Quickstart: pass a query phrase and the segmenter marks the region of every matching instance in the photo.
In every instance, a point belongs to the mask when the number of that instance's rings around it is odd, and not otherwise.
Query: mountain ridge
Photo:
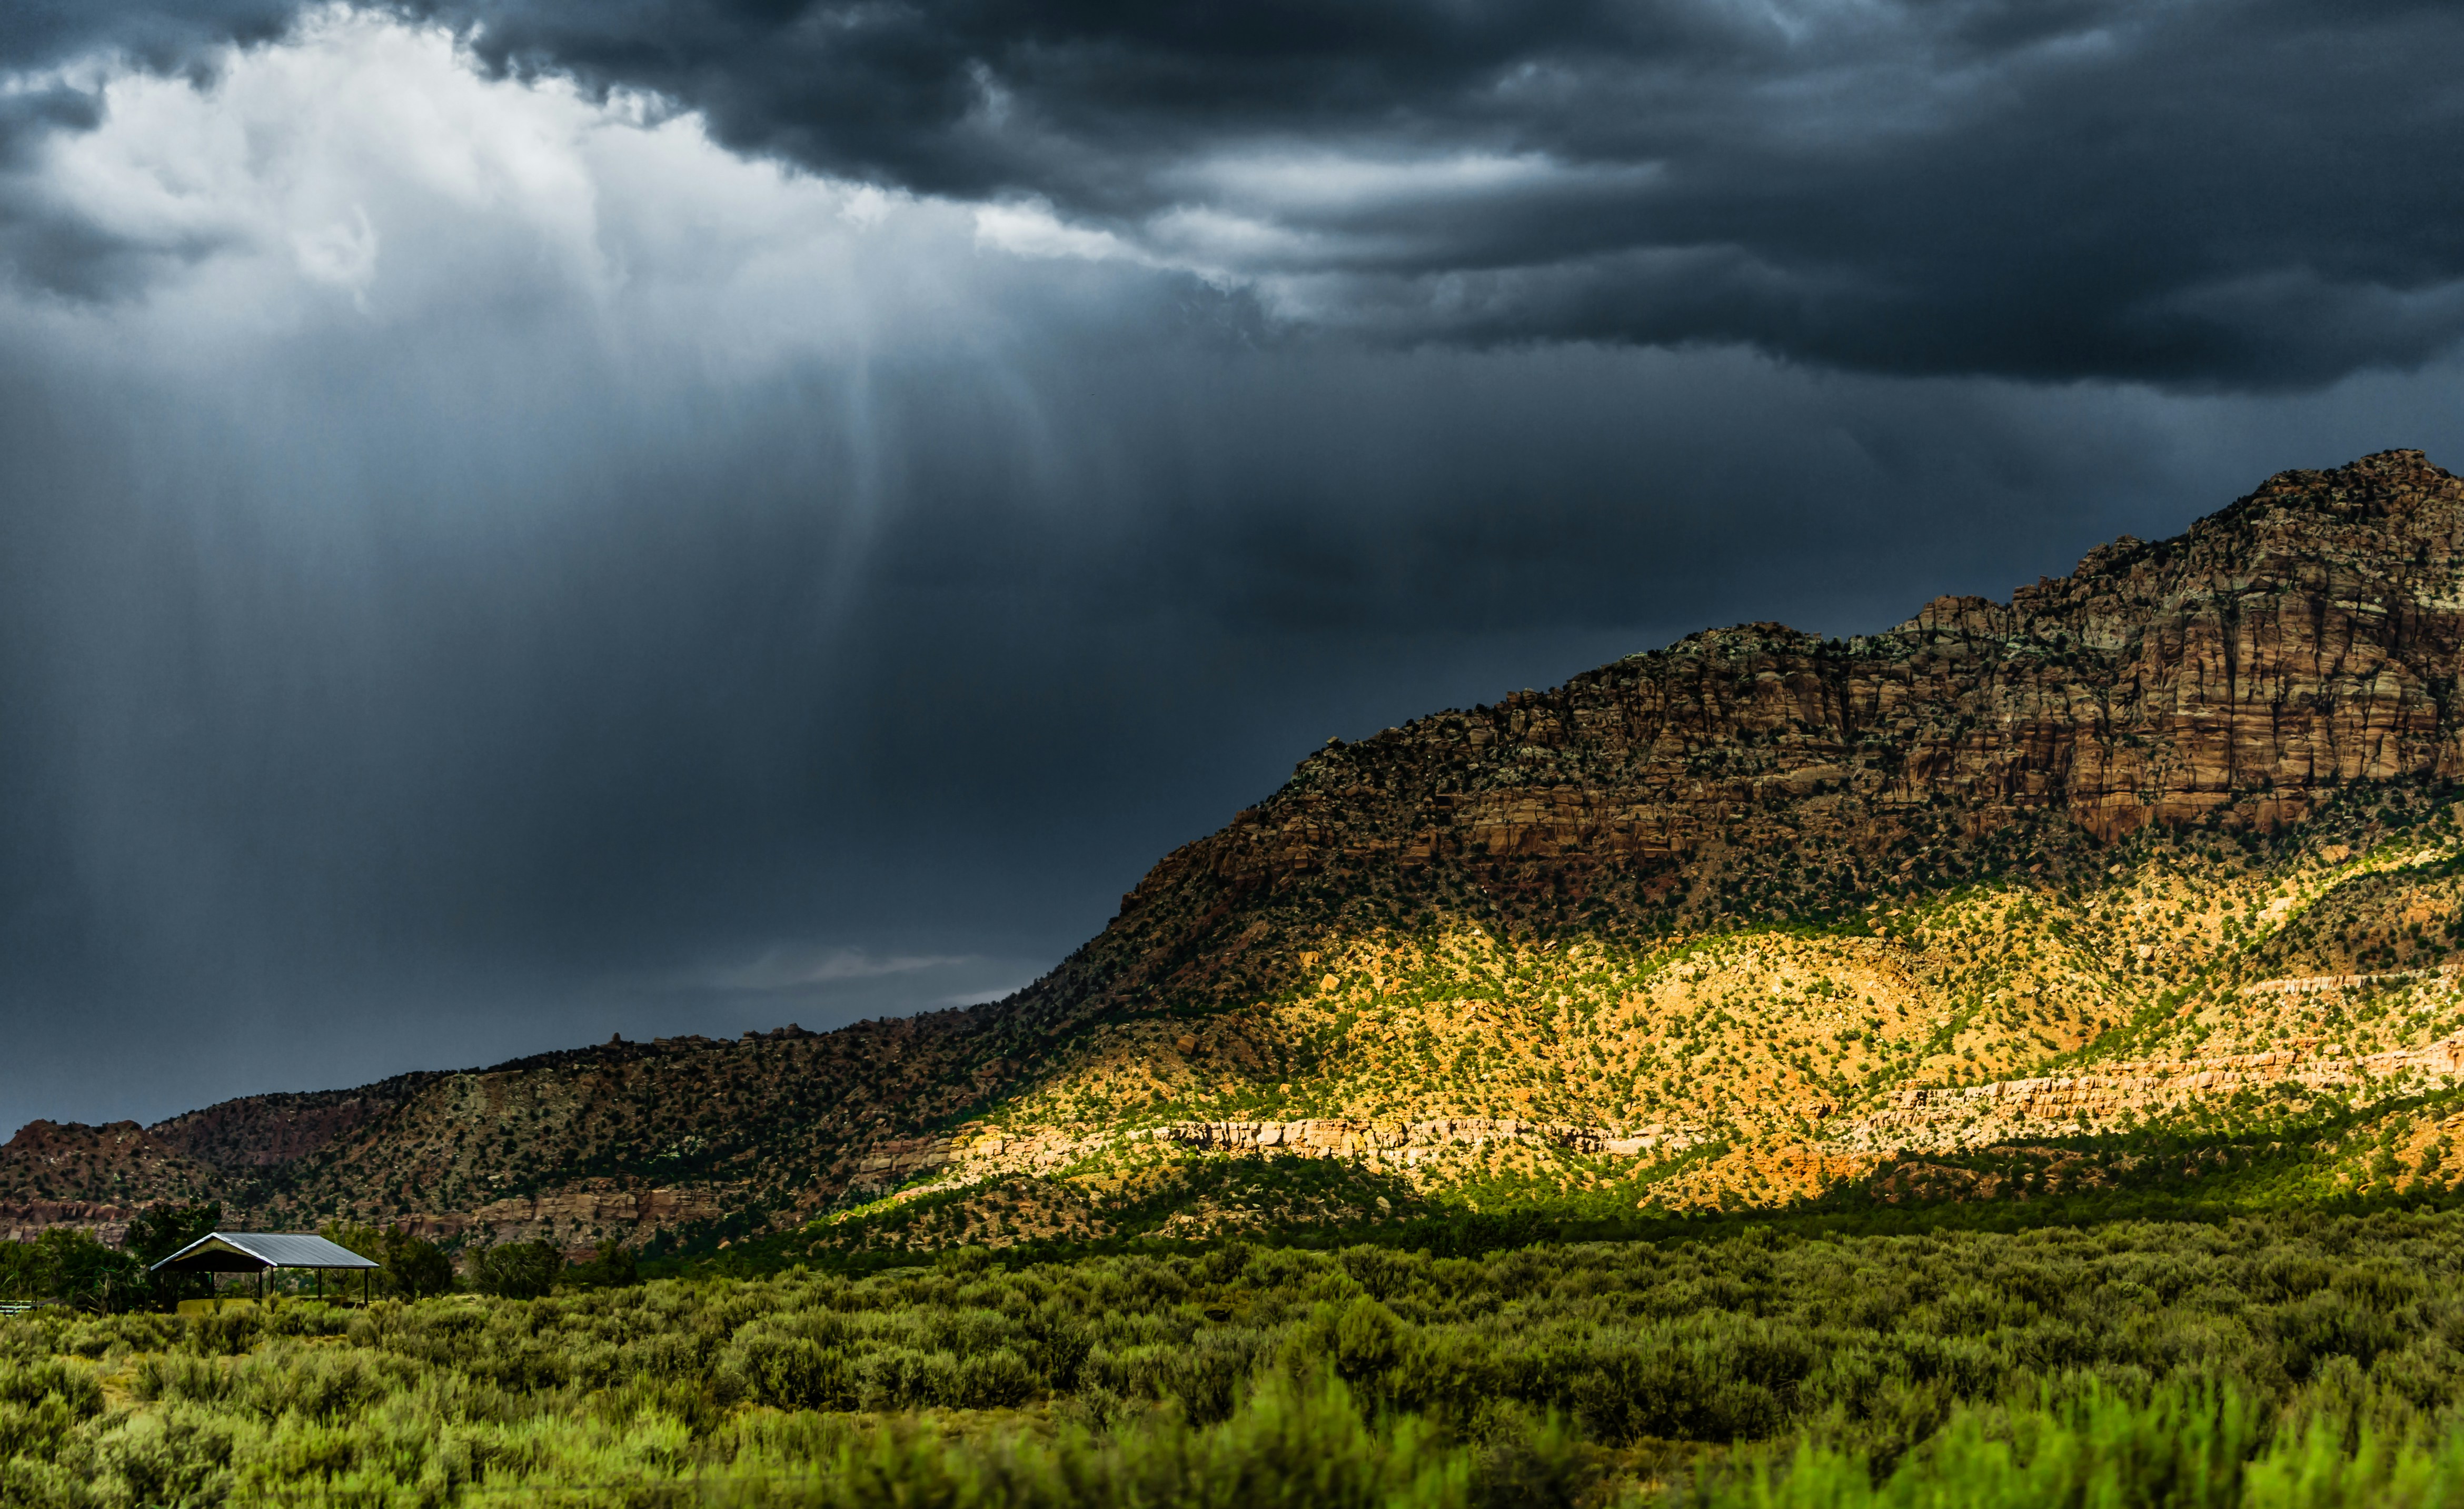
[[[1100,1234],[1132,1193],[1190,1177],[1191,1160],[1324,1157],[1396,1175],[1377,1199],[1631,1189],[1635,1203],[1779,1202],[1872,1170],[1893,1153],[1964,1148],[1981,1085],[2081,1077],[2126,1053],[2189,1065],[2265,1057],[2297,1028],[2360,1043],[2348,1061],[2411,1054],[2404,1083],[2448,1083],[2436,1048],[2464,1026],[2444,964],[2464,918],[2451,788],[2464,762],[2464,483],[2400,449],[2326,471],[2285,471],[2167,541],[2115,540],[2009,600],[1945,596],[1880,633],[1830,639],[1766,623],[1711,630],[1481,708],[1446,711],[1308,755],[1277,792],[1155,864],[1105,929],[1036,984],[998,1003],[810,1035],[792,1028],[723,1043],[614,1044],[341,1091],[224,1102],[144,1130],[257,1219],[398,1219],[452,1238],[541,1234],[578,1247],[605,1235],[723,1239],[802,1228],[866,1233],[870,1196],[957,1200],[950,1231],[986,1239]],[[0,1151],[0,1201],[106,1202],[144,1180],[42,1172],[14,1140]],[[2105,1104],[2064,1092],[2064,1125],[2158,1113],[2154,1092]],[[2269,993],[2250,972],[2272,960],[2282,979],[2360,981]],[[158,1184],[195,1187],[182,1163],[149,1152]],[[2407,1033],[2372,1026],[2402,997]]]

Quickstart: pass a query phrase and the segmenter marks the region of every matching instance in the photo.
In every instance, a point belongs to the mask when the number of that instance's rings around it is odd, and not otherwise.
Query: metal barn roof
[[[194,1271],[257,1271],[265,1268],[375,1269],[380,1264],[320,1236],[309,1234],[282,1233],[233,1233],[214,1232],[153,1265],[156,1270],[171,1267]]]

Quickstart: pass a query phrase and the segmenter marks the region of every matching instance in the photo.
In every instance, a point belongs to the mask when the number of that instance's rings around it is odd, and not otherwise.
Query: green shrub
[[[187,1345],[194,1352],[210,1356],[232,1356],[244,1353],[253,1346],[265,1330],[265,1312],[255,1307],[233,1304],[216,1308],[188,1322]]]
[[[978,1410],[1009,1407],[1024,1403],[1038,1391],[1039,1379],[1023,1359],[1004,1346],[966,1356],[960,1360],[948,1402],[961,1409]]]
[[[171,1509],[219,1503],[229,1493],[234,1432],[231,1423],[195,1405],[172,1404],[120,1421],[97,1439],[97,1463],[125,1503]]]
[[[143,1357],[132,1375],[131,1389],[138,1399],[148,1402],[176,1400],[216,1404],[231,1397],[235,1382],[235,1368],[229,1363],[175,1352]]]
[[[416,1374],[382,1354],[293,1345],[275,1346],[244,1359],[233,1369],[231,1401],[269,1422],[290,1415],[327,1424],[395,1392],[399,1383]]]
[[[847,1408],[854,1402],[855,1381],[844,1355],[806,1337],[749,1326],[718,1365],[721,1375],[733,1381],[734,1391],[759,1403],[787,1411]]]
[[[89,1309],[115,1310],[151,1301],[153,1295],[143,1265],[132,1255],[104,1245],[87,1231],[53,1226],[29,1242],[0,1241],[0,1299],[15,1301],[55,1300]]]
[[[578,1288],[624,1288],[642,1282],[636,1253],[621,1241],[610,1238],[599,1243],[590,1261],[569,1265],[563,1272],[562,1281]]]
[[[520,1300],[545,1298],[552,1291],[565,1265],[561,1251],[550,1242],[534,1241],[499,1244],[477,1252],[472,1256],[470,1271],[473,1288],[497,1298]]]
[[[49,1456],[76,1428],[101,1411],[103,1395],[92,1369],[62,1359],[44,1358],[22,1362],[0,1362],[0,1459],[24,1456],[39,1459]]]

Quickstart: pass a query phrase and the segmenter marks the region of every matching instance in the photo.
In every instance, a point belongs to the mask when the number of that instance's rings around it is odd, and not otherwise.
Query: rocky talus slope
[[[1443,712],[1309,756],[1278,792],[1155,865],[1107,929],[1034,987],[994,1005],[846,1030],[602,1047],[348,1092],[214,1106],[153,1128],[168,1191],[197,1169],[253,1218],[300,1224],[334,1214],[413,1221],[449,1236],[740,1236],[824,1218],[850,1240],[882,1240],[881,1195],[937,1214],[900,1240],[1099,1235],[1189,1181],[1186,1230],[1329,1210],[1327,1186],[1221,1186],[1221,1170],[1355,1169],[1382,1201],[1502,1202],[1549,1194],[1669,1205],[1782,1201],[1931,1156],[2077,1132],[2433,1093],[2455,1080],[2464,850],[2452,802],[2464,764],[2464,486],[2413,451],[2387,451],[2335,470],[2285,472],[2169,541],[2119,540],[2009,600],[1940,598],[1893,629],[1838,641],[1766,623],[1708,632],[1486,707]],[[2408,1132],[2412,1168],[2444,1156]]]

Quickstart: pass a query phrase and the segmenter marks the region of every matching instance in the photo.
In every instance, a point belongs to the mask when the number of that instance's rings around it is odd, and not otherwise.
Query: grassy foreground
[[[867,1278],[807,1273],[669,1280],[526,1301],[455,1296],[349,1312],[302,1301],[188,1322],[157,1315],[0,1321],[0,1503],[29,1506],[199,1504],[1338,1505],[1674,1502],[1706,1505],[2464,1504],[2464,1213],[2403,1210],[2029,1231],[1820,1236],[1745,1228],[1716,1240],[1556,1245],[1445,1258],[1374,1247],[1321,1252],[1243,1247],[1005,1265],[979,1250]]]

